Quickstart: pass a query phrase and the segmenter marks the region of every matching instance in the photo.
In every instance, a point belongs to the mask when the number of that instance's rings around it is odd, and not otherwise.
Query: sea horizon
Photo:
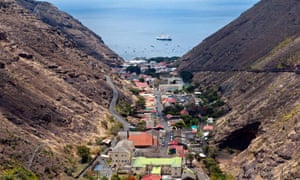
[[[154,57],[163,57],[182,56],[205,39],[238,17],[242,13],[254,5],[258,0],[241,1],[235,0],[168,0],[163,1],[155,0],[146,0],[142,1],[134,0],[102,0],[98,1],[94,0],[88,0],[83,2],[75,0],[76,1],[67,0],[63,1],[57,0],[50,0],[48,1],[77,19],[101,37],[105,44],[124,59],[129,60],[138,57],[143,57],[147,58]],[[161,34],[167,34],[171,36],[172,41],[160,41],[155,38]]]

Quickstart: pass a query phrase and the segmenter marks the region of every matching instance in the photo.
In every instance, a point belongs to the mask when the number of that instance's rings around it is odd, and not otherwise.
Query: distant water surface
[[[173,56],[181,56],[197,45],[204,39],[218,30],[236,18],[243,12],[253,6],[259,0],[84,0],[47,0],[79,20],[88,27],[100,36],[109,47],[125,59],[132,59],[136,57]],[[162,33],[168,34],[172,37],[172,41],[158,41],[155,37]]]

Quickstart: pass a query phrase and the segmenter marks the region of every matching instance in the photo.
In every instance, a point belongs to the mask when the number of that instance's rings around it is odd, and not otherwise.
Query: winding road
[[[113,96],[112,100],[110,104],[109,110],[112,115],[113,115],[115,120],[121,123],[123,126],[124,131],[130,130],[129,129],[130,124],[119,114],[117,113],[115,109],[117,101],[119,97],[119,93],[112,81],[110,77],[106,75],[106,80],[107,82],[110,86],[113,91]]]
[[[130,130],[129,129],[130,124],[126,121],[125,121],[123,117],[117,113],[115,109],[116,105],[119,95],[119,93],[112,81],[110,77],[106,75],[106,80],[107,82],[110,86],[113,91],[113,97],[111,101],[109,109],[110,113],[114,116],[114,119],[122,124],[123,126],[124,131]],[[82,178],[83,175],[97,163],[100,161],[101,161],[102,158],[99,153],[80,173],[75,177],[77,179]],[[111,143],[113,147],[117,143],[117,139],[115,137]],[[105,152],[102,153],[104,154],[110,149],[106,149]]]

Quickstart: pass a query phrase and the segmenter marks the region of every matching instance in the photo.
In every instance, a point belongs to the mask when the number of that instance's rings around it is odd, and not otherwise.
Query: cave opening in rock
[[[257,134],[259,130],[260,122],[254,122],[256,123],[249,124],[244,127],[233,132],[228,136],[224,140],[224,141],[219,144],[219,146],[221,149],[225,148],[229,148],[242,151],[246,149],[254,138],[256,138]]]

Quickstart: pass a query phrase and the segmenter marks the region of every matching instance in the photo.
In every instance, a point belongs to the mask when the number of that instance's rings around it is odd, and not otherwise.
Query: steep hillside
[[[22,7],[19,0],[5,0],[0,2],[0,176],[16,174],[22,177],[22,173],[26,173],[30,170],[43,179],[66,179],[66,175],[72,175],[78,164],[79,158],[76,154],[76,146],[80,145],[94,144],[95,140],[108,134],[112,122],[102,123],[110,118],[108,108],[112,95],[112,90],[106,82],[105,75],[110,75],[122,93],[122,98],[126,98],[128,91],[122,80],[111,74],[111,70],[108,66],[79,48],[76,42],[58,28],[53,27],[43,22],[31,11]]]
[[[238,179],[300,179],[300,76],[299,72],[300,66],[300,2],[296,0],[263,0],[243,14],[237,19],[205,40],[181,58],[180,70],[195,72],[193,82],[198,82],[203,85],[212,87],[219,91],[232,110],[225,116],[217,120],[217,127],[213,142],[221,149],[217,158],[223,170],[232,174]],[[233,155],[226,153],[228,149],[234,151]]]
[[[202,70],[221,71],[243,70],[252,71],[260,71],[264,70],[273,71],[300,71],[299,63],[300,51],[300,18],[299,14],[300,10],[300,5],[298,0],[290,0],[286,1],[280,0],[263,0],[252,8],[244,13],[237,19],[214,34],[206,39],[191,51],[182,57],[181,68],[194,72]]]
[[[123,63],[123,59],[105,45],[101,38],[96,34],[80,23],[80,22],[64,12],[61,11],[49,3],[47,2],[39,2],[31,0],[18,0],[17,2],[22,6],[28,10],[39,18],[45,23],[53,27],[58,30],[66,36],[69,40],[73,41],[75,45],[82,49],[85,53],[111,66],[117,66]]]

